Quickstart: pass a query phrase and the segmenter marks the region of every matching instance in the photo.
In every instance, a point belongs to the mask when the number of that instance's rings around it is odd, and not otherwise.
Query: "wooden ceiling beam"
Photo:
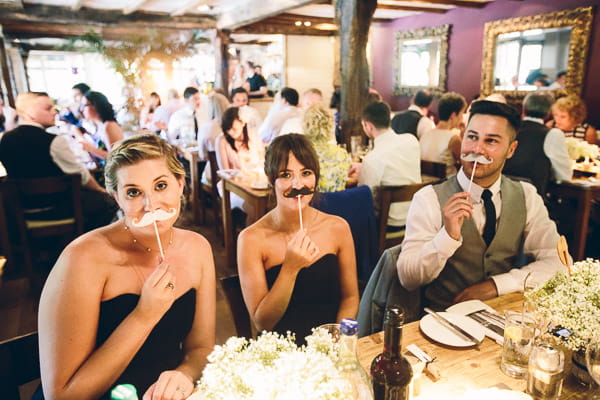
[[[165,14],[136,12],[126,16],[119,10],[104,10],[83,8],[76,12],[66,7],[61,7],[30,4],[25,4],[23,9],[3,8],[0,4],[0,25],[12,21],[19,21],[29,23],[46,23],[50,21],[57,24],[95,26],[125,25],[136,28],[196,29],[206,29],[215,28],[216,22],[213,17],[204,15],[187,15],[175,17]]]
[[[427,7],[400,5],[382,4],[378,4],[376,9],[382,9],[403,11],[422,12],[441,13],[445,13],[449,10],[444,8]],[[421,3],[424,4],[426,3]]]
[[[222,12],[217,21],[217,28],[223,30],[233,30],[265,19],[305,5],[318,3],[321,0],[250,0],[238,7]]]
[[[78,11],[82,8],[84,0],[74,0],[74,1],[70,8],[71,8],[72,11]]]
[[[126,15],[132,14],[132,13],[137,11],[140,8],[146,3],[149,1],[147,0],[130,0],[129,4],[124,8],[123,9],[123,14]]]
[[[488,3],[488,1],[484,2],[463,0],[408,0],[417,4],[430,4],[443,5],[447,5],[465,8],[481,8],[485,7]]]
[[[183,15],[189,11],[196,8],[202,4],[207,2],[207,0],[193,0],[195,1],[188,2],[183,6],[177,9],[170,13],[171,16],[179,16]]]

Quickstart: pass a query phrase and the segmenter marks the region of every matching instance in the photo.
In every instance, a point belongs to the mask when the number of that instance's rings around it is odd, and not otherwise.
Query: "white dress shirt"
[[[428,117],[428,116],[424,114],[421,108],[413,104],[408,107],[408,110],[411,110],[419,112],[425,118],[421,118],[417,126],[417,137],[420,139],[424,133],[430,130],[435,128],[435,122]]]
[[[438,198],[432,186],[428,185],[415,194],[408,213],[406,231],[397,265],[400,282],[407,290],[413,290],[436,279],[445,266],[446,262],[462,244],[462,238],[455,240],[449,236],[443,225],[443,219]],[[538,195],[534,186],[525,182],[520,182],[523,188],[527,213],[524,234],[523,252],[536,260],[521,268],[513,268],[509,272],[492,276],[499,295],[523,290],[523,282],[529,272],[533,272],[532,278],[536,284],[547,280],[563,267],[557,255],[556,246],[559,237],[554,222],[550,219],[542,198]],[[481,198],[482,188],[473,182],[470,193],[474,203],[472,218],[479,232],[483,232],[485,221],[485,214]],[[500,178],[490,188],[498,219],[502,211],[502,195],[500,191]],[[470,181],[461,168],[457,175],[459,185],[466,191]]]
[[[296,117],[301,115],[301,111],[298,107],[289,105],[289,104],[274,105],[272,111],[271,109],[263,122],[258,132],[260,139],[266,143],[270,143],[275,137],[279,136],[282,127],[286,120]]]
[[[381,185],[403,185],[421,182],[420,159],[420,153],[419,142],[413,134],[397,134],[390,129],[374,139],[374,148],[363,158],[358,179],[358,185],[368,185],[373,193],[376,208],[379,201],[378,190]],[[387,225],[400,226],[405,225],[406,217],[410,202],[400,202],[391,204]]]
[[[549,159],[551,163],[551,168],[554,180],[559,181],[571,180],[572,174],[571,161],[568,152],[564,134],[559,128],[551,128],[549,132],[546,135],[543,146],[544,153]],[[544,125],[544,119],[525,116],[523,119]]]
[[[194,122],[194,111],[198,128],[199,127],[209,120],[205,115],[206,113],[201,111],[200,109],[196,110],[188,106],[184,106],[184,107],[174,112],[169,119],[168,128],[168,139],[169,143],[174,144],[177,138],[182,139],[186,139],[186,136],[191,137],[193,141],[197,136],[197,132],[194,131],[195,127]]]

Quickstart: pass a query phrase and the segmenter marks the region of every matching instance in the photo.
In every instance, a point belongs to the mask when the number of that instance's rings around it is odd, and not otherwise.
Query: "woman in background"
[[[303,130],[305,135],[309,138],[313,145],[318,157],[320,168],[320,176],[318,184],[319,191],[324,192],[332,192],[346,189],[346,182],[348,178],[348,174],[351,164],[351,158],[347,151],[337,146],[334,135],[333,125],[334,121],[332,116],[322,103],[315,103],[306,110],[303,117]]]
[[[123,139],[124,135],[122,129],[116,121],[114,109],[106,96],[99,92],[89,91],[84,94],[82,101],[83,114],[86,119],[95,122],[97,129],[92,138],[96,141],[96,145],[91,144],[87,139],[82,141],[83,149],[102,159],[105,159],[115,143]]]
[[[215,275],[212,251],[209,242],[197,233],[173,227],[179,214],[185,174],[173,148],[154,134],[135,136],[121,142],[110,152],[105,170],[107,191],[114,196],[124,215],[121,220],[83,235],[67,246],[50,273],[42,293],[38,317],[42,386],[46,398],[77,399],[110,399],[110,389],[119,384],[132,383],[144,399],[184,399],[190,395],[215,343]],[[164,216],[155,220],[162,247],[161,251],[152,223],[140,227],[138,222],[159,212]]]
[[[142,129],[152,130],[151,125],[152,127],[152,120],[154,112],[157,107],[161,105],[161,101],[160,97],[157,92],[152,92],[149,97],[148,104],[144,106],[140,112],[139,122]]]
[[[297,342],[302,343],[313,327],[326,323],[340,322],[344,318],[356,318],[359,300],[354,246],[349,226],[344,219],[321,212],[310,205],[313,194],[289,197],[293,189],[315,192],[320,172],[317,155],[305,135],[289,134],[276,137],[266,151],[265,172],[275,193],[276,207],[255,223],[240,233],[238,240],[238,266],[243,296],[250,315],[258,330],[273,330],[283,334],[288,330],[296,334]],[[301,227],[299,213],[301,213],[303,222]]]
[[[553,121],[548,122],[548,126],[555,127],[562,130],[566,137],[573,137],[580,140],[585,140],[591,144],[597,144],[597,134],[596,130],[591,124],[584,122],[587,116],[587,109],[585,104],[580,97],[574,95],[570,95],[559,99],[553,104],[552,109]]]

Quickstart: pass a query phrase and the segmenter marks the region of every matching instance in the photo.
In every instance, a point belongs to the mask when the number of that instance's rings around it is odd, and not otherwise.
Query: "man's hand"
[[[467,300],[478,299],[484,301],[498,296],[498,292],[494,282],[491,278],[487,280],[482,282],[471,286],[465,289],[454,298],[454,303],[462,302]]]
[[[473,207],[469,199],[469,193],[465,192],[460,192],[451,196],[445,205],[442,211],[443,221],[444,226],[449,236],[455,240],[459,240],[461,236],[461,230],[463,222],[472,215]]]

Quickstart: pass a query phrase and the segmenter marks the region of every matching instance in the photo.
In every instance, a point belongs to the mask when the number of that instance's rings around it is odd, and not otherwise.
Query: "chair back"
[[[379,254],[382,254],[385,249],[389,247],[400,243],[404,237],[403,233],[390,240],[386,240],[387,222],[390,208],[392,203],[411,201],[415,193],[423,187],[427,185],[427,183],[418,183],[413,184],[394,186],[388,186],[384,185],[379,188],[379,199],[380,203],[379,208],[380,215],[379,216],[378,237],[379,249]]]
[[[442,179],[446,178],[446,164],[438,162],[431,161],[421,160],[421,174],[423,174],[437,177]]]
[[[38,341],[38,332],[33,332],[28,334],[0,342],[0,391],[2,399],[9,400],[20,400],[19,387],[20,386],[40,378],[39,346]]]
[[[2,191],[0,191],[0,254],[3,255],[8,262],[12,261],[12,251],[11,244],[9,240],[8,226],[7,221],[3,198]],[[2,274],[2,270],[4,266],[0,266],[0,277]]]
[[[349,224],[352,234],[354,242],[357,267],[358,279],[365,282],[368,280],[376,262],[378,257],[378,248],[376,240],[377,236],[377,227],[372,194],[368,186],[359,186],[357,187],[336,192],[320,193],[313,201],[313,206],[323,212],[339,216],[345,219]]]
[[[240,281],[238,275],[235,275],[219,279],[231,311],[237,336],[240,337],[244,337],[249,339],[253,337],[252,332],[252,326],[250,316],[248,312],[243,298]]]

